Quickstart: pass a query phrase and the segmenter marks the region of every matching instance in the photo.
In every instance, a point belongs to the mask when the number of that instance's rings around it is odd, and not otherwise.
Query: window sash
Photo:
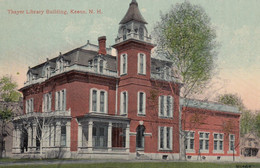
[[[97,63],[98,65],[98,60],[96,59],[94,59],[94,71],[97,72],[97,68],[98,66]]]
[[[209,150],[209,133],[205,132],[200,132],[199,135],[199,149],[202,150]]]
[[[103,73],[103,60],[100,60],[99,71],[101,73]]]
[[[121,55],[120,64],[120,75],[122,75],[127,74],[127,65],[128,67],[127,62],[127,54],[123,54]]]
[[[94,90],[92,92],[92,111],[97,111],[97,92],[98,91]]]
[[[194,132],[187,131],[185,132],[186,134],[186,150],[193,150],[194,148]]]
[[[172,96],[168,95],[168,96],[161,95],[163,96],[159,96],[159,116],[164,117],[173,117],[173,100]]]
[[[139,71],[142,75],[144,72],[144,55],[142,54],[140,54],[140,71]]]
[[[146,74],[146,55],[142,53],[139,53],[138,56],[138,73],[141,74]]]
[[[105,92],[101,91],[100,94],[100,112],[104,112],[105,110]]]
[[[232,133],[230,136],[229,134],[229,150],[232,151],[236,149],[234,149],[235,147],[235,137]]]
[[[171,150],[172,148],[172,127],[159,127],[158,132],[158,141],[159,149],[162,150]]]
[[[214,137],[213,135],[214,141],[214,150],[217,151],[223,151],[223,134],[221,133],[214,133]]]
[[[127,95],[125,91],[123,94],[123,113],[126,114],[127,112]]]
[[[90,112],[94,112],[107,113],[107,92],[105,90],[101,90],[93,89],[94,88],[90,89],[90,93],[89,106],[89,110]]]
[[[66,146],[66,126],[61,126],[61,146]]]

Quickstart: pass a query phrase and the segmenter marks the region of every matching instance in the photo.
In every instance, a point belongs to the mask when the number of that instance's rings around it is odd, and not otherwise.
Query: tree
[[[217,47],[215,39],[217,35],[211,25],[210,20],[203,8],[197,5],[193,5],[186,1],[172,7],[165,15],[161,14],[161,19],[157,24],[154,29],[155,35],[155,39],[158,45],[156,50],[158,54],[161,54],[173,61],[176,69],[177,74],[179,77],[180,81],[183,85],[182,92],[182,96],[185,97],[192,94],[200,93],[203,89],[205,85],[209,82],[213,75],[213,71],[215,67],[216,51],[216,47]]]
[[[0,122],[1,126],[0,141],[0,158],[2,157],[3,151],[5,148],[4,144],[4,139],[9,133],[8,129],[7,131],[7,126],[10,122],[13,115],[14,109],[12,102],[16,102],[20,100],[21,95],[17,90],[17,83],[13,81],[11,77],[7,76],[5,76],[0,79],[0,103]]]
[[[254,122],[255,120],[254,124],[255,130],[257,136],[260,137],[260,112],[257,112],[256,117],[255,115],[255,119]],[[252,122],[247,123],[249,124]]]
[[[217,101],[220,103],[227,105],[229,105],[233,106],[238,107],[240,112],[242,112],[241,118],[240,121],[240,130],[241,136],[242,136],[248,133],[256,131],[254,129],[256,128],[255,123],[255,117],[251,111],[246,109],[243,102],[241,98],[236,94],[227,93],[227,94],[220,95],[217,97]]]
[[[13,81],[13,79],[9,76],[5,76],[0,79],[0,100],[6,102],[15,102],[19,101],[19,100],[21,96],[21,94],[17,91],[17,87],[18,87],[17,83]]]
[[[57,132],[61,132],[61,125],[66,122],[66,118],[62,118],[62,120],[58,118],[65,117],[71,116],[70,115],[70,113],[60,111],[56,112],[30,112],[22,115],[18,115],[14,117],[14,122],[17,126],[18,130],[24,135],[19,138],[23,141],[19,143],[19,147],[20,146],[22,150],[27,150],[28,148],[28,144],[23,144],[24,138],[28,137],[28,140],[25,141],[31,144],[35,144],[32,146],[36,147],[36,151],[32,151],[34,152],[39,151],[41,158],[43,153],[44,141],[49,142],[49,139],[51,135],[56,133]],[[49,127],[54,125],[58,119],[59,119],[59,124],[60,125],[56,125],[54,130],[54,126],[49,132]],[[59,142],[61,137],[56,137],[56,139],[52,139],[52,141]],[[63,151],[58,151],[60,152],[57,157],[61,157]],[[60,147],[60,144],[56,144],[56,147]],[[30,134],[30,138],[27,136]],[[32,135],[35,134],[34,136]]]
[[[229,105],[233,106],[238,107],[240,111],[245,109],[245,107],[241,98],[236,94],[227,93],[227,94],[220,95],[217,97],[217,101],[220,103],[227,105]]]
[[[202,92],[202,91],[212,78],[215,66],[215,60],[217,56],[216,51],[217,46],[216,43],[216,35],[215,31],[211,25],[210,20],[203,8],[197,5],[193,5],[187,1],[174,6],[166,13],[161,15],[161,19],[156,25],[154,29],[155,40],[157,43],[156,53],[173,61],[175,74],[183,85],[181,91],[181,96],[185,99],[191,96]],[[180,133],[182,141],[185,141],[185,128],[180,128]],[[184,146],[181,146],[181,157],[182,159],[186,156]],[[186,107],[189,102],[188,99],[184,101]],[[185,118],[180,117],[180,121],[185,122]]]

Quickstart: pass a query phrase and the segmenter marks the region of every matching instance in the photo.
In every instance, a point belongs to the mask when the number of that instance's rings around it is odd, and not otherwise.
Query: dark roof
[[[100,56],[97,51],[87,50],[79,48],[77,48],[75,49],[70,51],[62,55],[60,54],[59,56],[49,60],[32,68],[30,68],[28,72],[30,71],[31,72],[38,77],[42,77],[42,72],[45,65],[51,65],[49,66],[53,69],[55,69],[56,65],[56,60],[62,58],[60,57],[64,58],[65,61],[68,61],[69,65],[70,66],[74,64],[82,65],[84,66],[88,66],[90,60],[93,60],[96,56]],[[116,62],[116,57],[108,54],[106,55],[102,55],[103,59],[106,60],[107,64],[107,68],[108,70],[116,72],[117,71]]]
[[[147,24],[147,23],[141,14],[138,7],[138,2],[137,4],[136,0],[132,0],[132,1],[129,6],[129,8],[123,19],[120,22],[120,24],[124,24],[130,21],[134,20],[142,23]]]

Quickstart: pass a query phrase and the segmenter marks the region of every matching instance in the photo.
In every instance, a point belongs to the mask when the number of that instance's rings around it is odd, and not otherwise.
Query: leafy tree
[[[201,92],[210,81],[213,75],[215,67],[215,60],[217,56],[216,51],[217,45],[216,40],[216,34],[210,22],[210,19],[207,15],[202,7],[198,5],[192,5],[190,2],[186,1],[185,2],[172,6],[170,10],[166,13],[161,15],[161,19],[156,25],[154,29],[155,40],[157,43],[156,53],[173,61],[175,75],[183,85],[181,91],[181,96],[184,98],[190,97]],[[185,128],[180,128],[180,135],[183,141],[185,141]],[[186,154],[184,146],[181,146],[181,158],[184,159]],[[179,120],[186,121],[185,117]],[[190,102],[185,100],[186,105]]]
[[[217,101],[224,104],[234,106],[239,108],[240,112],[242,112],[241,118],[240,121],[240,132],[242,136],[248,133],[255,132],[255,128],[257,128],[255,124],[256,124],[256,118],[253,113],[249,110],[246,109],[243,102],[241,98],[236,94],[227,93],[227,94],[220,95],[217,97]],[[260,120],[260,117],[259,118]]]
[[[209,82],[213,75],[213,71],[215,67],[216,51],[217,47],[215,37],[216,39],[216,34],[210,22],[209,18],[203,9],[203,8],[197,5],[193,5],[187,1],[173,6],[167,13],[161,15],[161,20],[157,24],[154,29],[155,37],[157,44],[157,53],[163,55],[170,59],[174,62],[177,74],[180,80],[183,84],[182,91],[182,96],[186,97],[193,94],[200,93],[203,89],[205,85]]]
[[[255,124],[254,124],[257,136],[260,137],[260,112],[258,112],[255,117]],[[249,123],[250,123],[250,122],[249,121]]]
[[[4,147],[4,137],[7,136],[8,132],[7,129],[7,125],[11,120],[11,118],[13,114],[13,109],[12,102],[17,102],[21,96],[21,95],[17,90],[17,83],[13,81],[11,77],[7,76],[5,76],[0,79],[0,122],[1,129],[0,136],[0,157],[2,157],[2,155]]]
[[[239,108],[239,110],[244,110],[245,108],[245,107],[241,98],[236,94],[227,93],[227,94],[220,95],[217,97],[217,101],[220,103],[228,105],[235,106]]]

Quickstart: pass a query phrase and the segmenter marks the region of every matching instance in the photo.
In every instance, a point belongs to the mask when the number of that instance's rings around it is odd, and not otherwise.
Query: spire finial
[[[138,5],[137,1],[136,0],[132,0],[132,3],[131,1],[130,5],[134,4]]]

